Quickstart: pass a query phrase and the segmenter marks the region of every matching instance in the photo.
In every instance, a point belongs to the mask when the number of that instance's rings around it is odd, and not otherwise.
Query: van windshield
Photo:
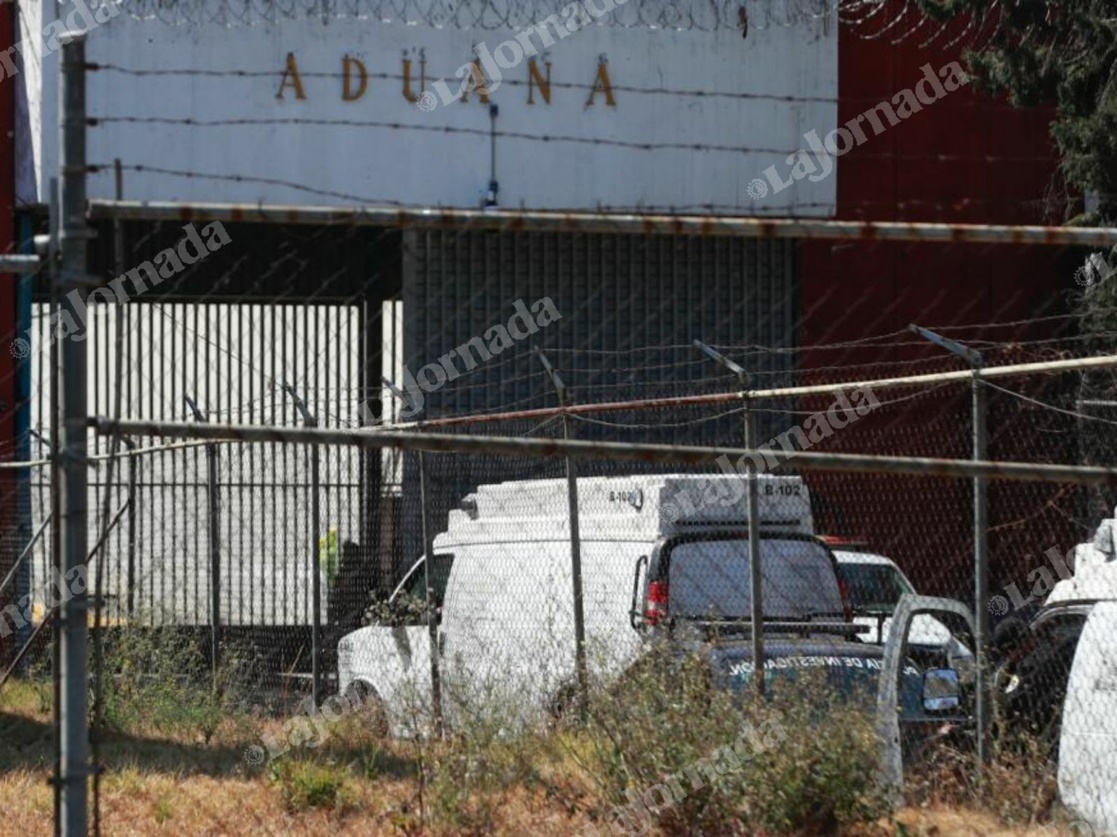
[[[743,539],[690,540],[678,543],[670,551],[669,568],[670,609],[674,618],[748,618],[751,613],[751,593],[748,540]],[[843,605],[831,555],[823,546],[810,540],[764,538],[761,542],[763,615],[767,618],[803,618],[815,615],[843,615]]]
[[[454,558],[453,554],[435,554],[431,567],[431,581],[435,606],[441,608]],[[426,600],[426,573],[424,567],[425,557],[415,564],[401,592],[405,595],[417,600]]]

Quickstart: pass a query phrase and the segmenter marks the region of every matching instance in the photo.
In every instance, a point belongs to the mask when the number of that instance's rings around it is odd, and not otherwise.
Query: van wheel
[[[362,717],[368,724],[370,729],[377,738],[384,738],[388,737],[390,730],[387,713],[383,702],[373,687],[362,681],[355,681],[346,688],[345,697],[354,711]]]
[[[580,715],[581,703],[577,683],[569,682],[562,685],[552,697],[548,705],[548,712],[551,718],[559,722],[576,721]]]

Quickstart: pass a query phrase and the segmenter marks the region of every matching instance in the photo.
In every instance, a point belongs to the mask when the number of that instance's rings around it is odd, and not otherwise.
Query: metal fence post
[[[421,522],[424,547],[424,583],[425,595],[424,599],[426,620],[430,644],[432,695],[432,705],[436,734],[441,738],[443,731],[443,719],[441,685],[439,658],[438,628],[431,595],[431,564],[433,560],[433,537],[430,526],[429,496],[428,487],[428,471],[424,452],[420,450],[418,454],[420,475]]]
[[[311,447],[312,524],[312,556],[311,565],[312,598],[312,699],[315,707],[321,706],[321,679],[322,675],[321,658],[321,576],[319,534],[321,530],[320,517],[320,446],[314,443]],[[291,384],[283,384],[283,388],[291,397],[307,428],[318,428],[318,422],[305,403],[299,396]]]
[[[979,781],[990,755],[990,697],[988,670],[989,634],[986,478],[976,475],[973,480],[973,496],[974,508],[973,523],[975,582],[975,604],[976,703],[978,774]],[[987,461],[986,406],[985,388],[981,375],[981,355],[976,360],[972,386],[973,432],[973,458],[975,462]]]
[[[60,257],[60,322],[84,322],[87,295],[87,243],[91,234],[86,225],[86,164],[85,39],[83,34],[67,33],[61,37],[60,86],[60,167],[61,213],[59,235]],[[61,684],[60,743],[61,833],[66,837],[85,837],[88,827],[88,744],[87,687],[88,603],[84,584],[63,592],[60,614],[60,680]],[[62,338],[59,393],[61,400],[61,528],[63,581],[87,570],[88,541],[87,500],[87,341]]]
[[[573,598],[573,610],[575,641],[575,672],[578,695],[578,710],[583,719],[588,708],[588,674],[586,658],[583,583],[581,564],[579,507],[577,484],[577,468],[575,458],[567,454],[565,458],[567,475],[568,503],[570,523],[570,541]],[[558,374],[541,351],[537,350],[538,357],[556,392],[563,411],[562,418],[564,439],[569,441],[573,436],[569,416],[565,409],[569,404],[569,392]]]
[[[747,523],[749,546],[751,601],[752,647],[754,658],[754,681],[758,695],[763,699],[765,682],[765,665],[763,631],[762,571],[760,536],[760,520],[758,490],[758,475],[755,461],[750,458],[747,468]],[[751,451],[756,450],[756,420],[747,393],[744,397],[745,408],[746,448]]]
[[[27,461],[31,459],[32,362],[29,354],[16,361],[14,435],[16,442],[16,461]],[[28,468],[16,472],[17,504],[16,518],[21,542],[32,542],[33,535],[32,470]],[[16,283],[16,333],[32,336],[32,279],[29,271],[18,271]],[[30,561],[19,572],[13,597],[17,603],[31,592],[33,581],[33,570]],[[16,647],[25,645],[30,635],[30,607],[22,615],[25,624],[18,627]],[[33,249],[35,240],[31,234],[31,218],[25,218],[22,223],[21,235]],[[28,667],[21,664],[20,673],[25,673]],[[43,266],[40,259],[37,270]]]
[[[128,505],[127,538],[127,612],[129,623],[134,618],[135,612],[136,538],[136,506],[135,502],[137,479],[138,457],[129,455],[128,470]],[[128,437],[122,437],[122,440],[130,452],[135,450],[135,443]]]
[[[763,609],[762,564],[760,554],[760,524],[757,469],[755,460],[751,459],[746,468],[746,523],[749,548],[750,584],[750,620],[752,624],[751,640],[754,663],[753,685],[759,697],[763,698],[765,681],[763,625]],[[714,361],[736,376],[742,393],[744,434],[744,447],[751,451],[756,450],[756,420],[748,390],[748,373],[744,368],[699,340],[695,340],[694,345]]]
[[[989,753],[990,705],[988,661],[989,621],[988,603],[987,510],[985,476],[975,475],[972,482],[973,490],[974,606],[974,651],[976,667],[975,701],[977,766],[977,780],[981,782]],[[983,354],[927,329],[911,324],[908,329],[970,363],[973,369],[971,386],[972,404],[972,458],[975,463],[985,463],[987,455],[985,388],[982,379]]]
[[[51,533],[50,570],[60,572],[62,565],[62,516],[61,487],[63,479],[62,460],[60,454],[61,426],[60,399],[60,351],[56,324],[48,330],[50,375],[49,379],[50,427],[48,443],[51,457],[50,474]],[[62,737],[61,634],[61,621],[55,621],[55,629],[51,631],[51,644],[53,699],[52,725],[54,762],[53,770],[54,830],[56,837],[62,833],[62,758],[61,741]],[[50,230],[48,256],[51,274],[50,289],[50,323],[58,324],[61,304],[60,252],[61,212],[60,191],[58,177],[50,180]]]
[[[211,655],[211,663],[215,689],[217,685],[217,673],[220,657],[220,645],[222,629],[221,620],[220,550],[219,537],[220,526],[219,513],[217,450],[215,444],[206,444],[210,561]],[[206,417],[192,397],[186,396],[185,400],[192,412],[196,421],[206,423]]]
[[[436,734],[441,738],[443,734],[443,715],[437,615],[434,611],[431,595],[432,591],[430,566],[433,560],[433,537],[430,526],[428,479],[428,472],[424,450],[419,449],[418,460],[420,476],[421,523],[424,557],[424,607],[430,647],[430,671],[432,687],[432,710]],[[405,404],[411,403],[409,397],[388,378],[383,377],[382,382],[396,398]],[[417,423],[417,427],[421,430],[421,423]]]

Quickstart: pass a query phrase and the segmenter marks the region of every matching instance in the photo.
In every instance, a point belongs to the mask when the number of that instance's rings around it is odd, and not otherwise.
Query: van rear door
[[[1060,744],[1058,779],[1059,790],[1064,804],[1087,822],[1098,834],[1117,832],[1117,602],[1105,601],[1093,606],[1077,645],[1064,704]]]
[[[749,549],[747,534],[704,534],[676,538],[663,546],[649,576],[652,581],[666,582],[667,610],[671,619],[747,619],[751,614],[751,595]],[[844,609],[832,553],[813,537],[790,535],[777,537],[767,534],[760,540],[764,618],[797,619],[819,616],[843,617]]]

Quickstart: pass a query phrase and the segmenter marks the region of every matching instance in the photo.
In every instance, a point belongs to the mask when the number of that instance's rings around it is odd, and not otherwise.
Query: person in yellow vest
[[[319,539],[319,551],[320,567],[325,570],[327,587],[327,592],[333,589],[338,573],[339,541],[338,530],[330,527],[326,536]]]

